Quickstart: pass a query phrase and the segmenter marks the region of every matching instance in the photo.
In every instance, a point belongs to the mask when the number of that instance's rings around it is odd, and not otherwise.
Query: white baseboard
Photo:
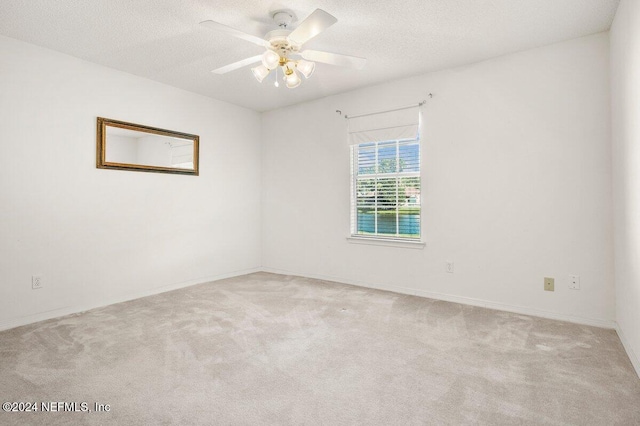
[[[82,312],[101,307],[136,299],[166,292],[195,285],[248,274],[262,271],[262,268],[251,268],[213,276],[205,277],[144,290],[120,295],[99,302],[91,303],[84,305],[70,306],[20,317],[7,320],[0,322],[0,331],[34,323],[41,321],[63,316]]]
[[[640,359],[633,349],[630,343],[626,337],[624,333],[617,323],[615,329],[630,360],[639,378],[640,378]]]
[[[389,285],[376,285],[360,281],[348,280],[338,277],[313,274],[303,274],[292,271],[283,270],[272,268],[261,268],[265,272],[288,275],[293,275],[357,286],[382,290],[452,302],[521,314],[557,320],[609,329],[616,329],[616,321],[610,320],[588,318],[558,313],[532,308],[506,304],[485,300],[452,295],[409,288]]]
[[[248,274],[258,272],[264,272],[287,275],[293,275],[356,286],[394,292],[475,306],[521,314],[570,322],[604,328],[615,329],[623,345],[636,372],[640,378],[640,359],[634,351],[621,328],[615,321],[587,318],[557,313],[531,308],[505,304],[484,300],[390,285],[375,285],[362,281],[348,280],[338,277],[315,274],[303,274],[293,271],[264,267],[246,269],[218,275],[201,278],[117,296],[101,302],[85,305],[71,306],[11,319],[0,322],[0,331],[54,318],[86,311],[97,308],[166,292],[195,285]]]
[[[480,299],[470,298],[459,296],[453,296],[439,293],[417,290],[415,295],[441,300],[487,308],[502,311],[550,319],[610,329],[615,329],[617,323],[612,320],[589,318],[547,311],[540,309],[506,304]]]

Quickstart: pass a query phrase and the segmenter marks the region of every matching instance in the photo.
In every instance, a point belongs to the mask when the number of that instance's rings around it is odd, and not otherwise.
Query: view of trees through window
[[[420,238],[420,215],[421,211],[420,184],[420,148],[418,140],[374,142],[357,145],[353,147],[354,163],[354,173],[353,210],[354,234],[402,238]]]

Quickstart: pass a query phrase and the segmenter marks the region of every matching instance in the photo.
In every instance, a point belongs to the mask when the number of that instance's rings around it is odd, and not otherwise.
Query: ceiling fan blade
[[[298,25],[298,27],[287,37],[292,41],[299,45],[303,44],[328,28],[332,25],[337,22],[336,18],[328,13],[320,9],[317,9]]]
[[[250,42],[263,47],[270,47],[270,43],[262,38],[252,35],[222,24],[211,20],[207,20],[200,23],[202,25],[207,27],[230,35]]]
[[[362,69],[366,63],[366,59],[357,57],[338,54],[320,51],[310,50],[305,50],[299,53],[305,59],[311,61],[325,63],[334,65],[351,67],[357,69]]]
[[[211,71],[213,73],[221,75],[249,65],[255,63],[260,62],[263,55],[258,55],[253,57],[247,58],[242,60],[222,67]]]

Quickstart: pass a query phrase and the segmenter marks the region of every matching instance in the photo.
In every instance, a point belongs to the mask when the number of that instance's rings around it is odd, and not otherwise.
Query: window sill
[[[394,239],[381,238],[369,237],[351,236],[346,238],[349,243],[356,244],[375,245],[382,246],[403,248],[418,249],[424,249],[426,244],[421,241],[413,241]]]

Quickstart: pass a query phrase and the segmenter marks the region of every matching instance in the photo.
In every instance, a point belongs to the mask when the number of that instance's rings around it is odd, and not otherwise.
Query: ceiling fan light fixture
[[[287,88],[294,88],[298,87],[301,83],[301,80],[297,73],[293,70],[289,70],[292,71],[286,75],[285,79]]]
[[[201,22],[201,24],[218,31],[260,46],[267,50],[262,53],[213,70],[215,74],[221,75],[252,64],[258,65],[251,69],[254,76],[261,84],[271,71],[275,71],[274,86],[279,87],[279,73],[277,69],[279,66],[284,74],[283,79],[288,88],[298,87],[301,83],[300,73],[308,80],[314,72],[317,62],[360,69],[365,65],[366,59],[357,57],[312,50],[302,49],[302,46],[338,21],[335,17],[321,9],[316,9],[296,26],[293,31],[288,29],[289,24],[296,21],[295,14],[289,10],[279,10],[272,12],[272,17],[279,28],[268,32],[263,38],[250,34],[211,20]]]
[[[265,51],[265,52],[262,56],[262,62],[263,66],[269,70],[275,69],[278,65],[280,61],[280,56],[274,51],[269,49]]]
[[[296,65],[297,70],[307,79],[312,75],[315,69],[315,64],[316,63],[303,60],[299,60]]]
[[[261,83],[267,75],[269,75],[270,71],[268,68],[263,65],[259,65],[259,66],[252,68],[251,70],[255,78]]]

